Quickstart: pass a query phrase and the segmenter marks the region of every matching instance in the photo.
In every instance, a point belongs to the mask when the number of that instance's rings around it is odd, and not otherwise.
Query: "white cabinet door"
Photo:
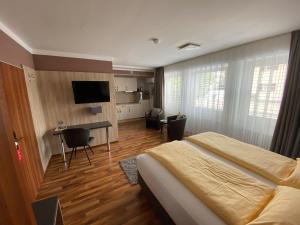
[[[149,111],[150,107],[149,104],[149,100],[144,100],[139,104],[133,104],[119,105],[117,106],[117,110],[118,120],[134,119],[144,117],[146,111]]]
[[[136,78],[120,77],[115,77],[115,91],[137,91],[137,80]]]
[[[150,110],[150,101],[148,100],[142,100],[142,106],[143,116],[146,114],[144,113]]]
[[[132,108],[133,114],[133,118],[139,118],[140,116],[141,111],[141,107],[140,104],[136,104],[132,105],[133,107],[132,106],[133,110]]]
[[[123,114],[123,109],[122,105],[118,105],[117,108],[117,114],[118,120],[123,120],[124,115]]]
[[[142,103],[138,104],[137,105],[137,116],[136,114],[137,118],[140,118],[144,116],[143,107]]]
[[[128,109],[127,105],[122,105],[122,120],[127,119],[128,115]]]
[[[128,113],[127,118],[130,119],[134,118],[133,115],[134,117],[133,113],[134,113],[133,105],[127,105]]]
[[[126,79],[125,84],[125,90],[128,91],[137,91],[137,79],[135,78],[124,78]]]
[[[125,80],[126,78],[119,77],[115,77],[115,84],[116,82],[115,87],[116,85],[115,90],[118,91],[126,91],[126,80]]]

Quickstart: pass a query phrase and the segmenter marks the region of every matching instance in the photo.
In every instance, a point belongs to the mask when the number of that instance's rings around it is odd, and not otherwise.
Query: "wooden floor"
[[[128,157],[137,155],[150,148],[165,142],[164,138],[159,131],[144,128],[144,121],[138,121],[124,124],[119,126],[119,141],[111,144],[111,153],[106,152],[106,146],[96,147],[94,149],[95,154],[91,156],[92,165],[90,167],[84,152],[77,153],[77,158],[73,160],[70,169],[64,170],[63,164],[60,156],[55,156],[51,159],[38,195],[38,199],[55,195],[59,196],[62,208],[65,225],[81,225],[86,224],[117,225],[122,224],[127,225],[162,224],[157,217],[143,194],[141,193],[139,185],[129,185],[127,179],[124,174],[119,165],[119,161]]]

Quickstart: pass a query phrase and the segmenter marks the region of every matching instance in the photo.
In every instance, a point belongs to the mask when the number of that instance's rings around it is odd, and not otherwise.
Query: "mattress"
[[[142,154],[137,157],[137,165],[139,173],[143,178],[147,185],[158,200],[168,213],[169,215],[177,225],[194,225],[198,224],[205,225],[225,225],[225,222],[224,222],[192,193],[165,168],[157,161],[147,154]],[[243,172],[255,177],[265,183],[275,187],[277,185],[266,179],[219,156],[187,141],[184,141],[203,153],[209,155],[217,160],[219,160],[230,166],[237,168]]]

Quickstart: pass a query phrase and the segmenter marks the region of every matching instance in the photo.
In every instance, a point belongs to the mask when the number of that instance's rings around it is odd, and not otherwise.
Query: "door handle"
[[[14,143],[16,149],[16,153],[19,161],[21,161],[23,157],[22,156],[22,151],[20,146],[19,141],[23,139],[25,137],[22,137],[18,138],[15,131],[13,131],[13,135]]]
[[[18,138],[15,131],[13,131],[13,138],[15,142],[17,142],[23,139],[25,137],[20,137]]]

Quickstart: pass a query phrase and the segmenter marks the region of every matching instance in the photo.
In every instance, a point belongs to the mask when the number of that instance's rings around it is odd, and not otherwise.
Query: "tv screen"
[[[73,92],[74,96],[75,104],[89,103],[104,102],[110,102],[110,98],[109,83],[108,81],[72,81]]]

